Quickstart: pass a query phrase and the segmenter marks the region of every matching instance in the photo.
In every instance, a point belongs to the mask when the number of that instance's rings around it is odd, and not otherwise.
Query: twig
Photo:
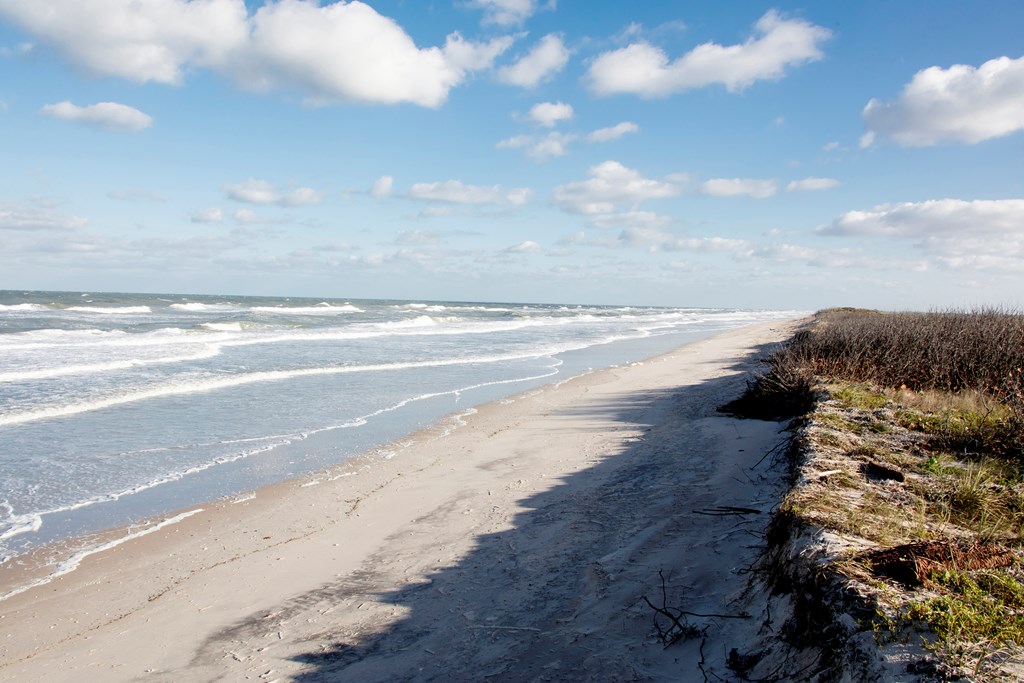
[[[710,614],[698,613],[682,610],[678,610],[681,614],[699,617],[710,618],[719,618],[742,619],[747,619],[751,618],[749,614],[730,615],[726,614]]]
[[[789,444],[790,440],[788,437],[768,451],[765,455],[760,458],[757,463],[750,467],[750,471],[756,469],[764,460],[770,456],[775,455],[785,446]]]
[[[760,514],[760,510],[750,508],[731,506],[720,506],[699,510],[693,510],[693,513],[710,516],[726,516],[752,514]]]
[[[707,673],[704,667],[705,662],[704,647],[707,639],[705,636],[701,641],[699,648],[700,659],[698,663],[698,666],[702,674],[704,679],[704,683],[708,683],[708,678]]]

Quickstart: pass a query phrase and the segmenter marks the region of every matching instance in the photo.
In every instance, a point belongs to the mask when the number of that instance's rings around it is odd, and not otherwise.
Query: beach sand
[[[769,516],[784,488],[784,466],[766,455],[786,438],[780,423],[738,420],[716,413],[716,407],[737,396],[764,348],[791,335],[797,321],[763,323],[735,330],[641,363],[600,371],[480,407],[478,412],[410,436],[394,447],[395,457],[368,456],[325,472],[257,490],[254,498],[217,501],[171,525],[82,559],[79,569],[0,602],[0,678],[6,681],[352,681],[461,680],[562,681],[704,681],[700,667],[726,675],[727,653],[761,625],[741,615],[757,606],[745,605],[746,569],[755,560]],[[687,617],[704,635],[664,648],[643,595],[653,603],[718,617]]]

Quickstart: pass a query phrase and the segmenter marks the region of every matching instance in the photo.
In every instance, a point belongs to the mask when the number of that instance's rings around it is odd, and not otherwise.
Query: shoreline
[[[703,398],[696,430],[728,429],[753,442],[771,441],[777,425],[764,426],[706,414],[725,401],[722,386],[738,393],[750,359],[735,363],[758,345],[783,340],[797,321],[771,321],[728,331],[650,359],[571,378],[459,413],[397,442],[414,442],[393,458],[364,456],[321,472],[257,489],[254,497],[218,501],[177,511],[190,516],[82,559],[77,570],[0,602],[0,622],[3,626],[0,669],[8,680],[127,680],[145,676],[153,680],[227,680],[272,659],[275,676],[307,676],[323,666],[300,657],[315,628],[298,629],[291,618],[276,631],[276,648],[240,653],[238,642],[253,646],[267,635],[228,638],[237,645],[226,654],[210,655],[225,634],[275,617],[256,617],[296,609],[296,595],[312,595],[325,586],[372,574],[392,575],[391,591],[406,582],[435,584],[430,572],[463,563],[477,541],[520,529],[517,519],[531,508],[526,501],[578,480],[604,481],[594,471],[617,461],[612,456],[649,446],[647,433],[667,427],[644,413],[669,411],[672,403],[664,396],[644,400],[640,395],[669,391],[685,382],[714,385]],[[323,614],[345,613],[337,633],[350,633],[368,599],[355,609],[324,608],[306,622],[332,621]],[[365,636],[386,629],[381,610],[403,613],[376,601],[371,619],[354,629]],[[485,624],[468,632],[510,633],[540,627]],[[146,648],[143,643],[156,627],[165,646]],[[443,436],[441,427],[460,415],[461,424]],[[595,400],[615,394],[616,410]],[[754,462],[765,453],[748,453]],[[640,643],[649,633],[636,633]]]

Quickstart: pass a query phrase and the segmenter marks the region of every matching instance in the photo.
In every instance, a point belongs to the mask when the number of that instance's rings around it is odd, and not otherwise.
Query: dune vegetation
[[[1024,316],[1017,311],[993,309],[920,313],[890,313],[851,309],[820,311],[808,326],[765,359],[766,370],[750,382],[746,394],[722,409],[752,418],[793,419],[794,437],[790,456],[794,485],[777,512],[777,526],[786,527],[785,538],[814,536],[819,539],[812,572],[818,586],[831,586],[819,595],[837,611],[854,612],[859,630],[873,629],[875,644],[882,650],[891,645],[924,647],[925,658],[907,667],[943,679],[1020,680],[1024,669],[1024,417]],[[850,595],[857,595],[858,608],[850,610]]]

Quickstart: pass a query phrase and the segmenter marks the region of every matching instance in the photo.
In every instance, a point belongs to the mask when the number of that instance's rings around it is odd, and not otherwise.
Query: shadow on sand
[[[663,649],[652,622],[654,614],[642,599],[645,594],[657,603],[661,597],[660,569],[665,572],[667,601],[698,613],[726,611],[746,583],[741,571],[755,559],[763,529],[782,489],[782,465],[762,456],[785,438],[780,424],[738,420],[718,413],[715,408],[738,395],[767,349],[761,348],[735,361],[726,376],[665,391],[617,394],[598,404],[586,403],[565,413],[642,429],[643,435],[616,452],[595,453],[593,466],[563,479],[556,486],[521,499],[512,527],[476,536],[472,550],[455,565],[437,567],[422,560],[431,553],[431,527],[452,510],[437,510],[402,534],[421,539],[410,554],[409,565],[429,568],[404,575],[383,574],[381,567],[395,565],[394,558],[371,558],[356,572],[278,606],[275,620],[316,621],[324,629],[298,646],[304,649],[290,658],[306,666],[294,680],[304,683],[331,681],[451,681],[702,680],[697,663],[705,656],[694,642]],[[255,617],[216,637],[220,645],[256,633]],[[742,506],[759,512],[723,517],[700,513],[724,506]],[[552,443],[563,436],[555,413],[550,433]],[[696,625],[724,628],[724,623],[705,620]],[[363,611],[366,617],[337,619]]]

